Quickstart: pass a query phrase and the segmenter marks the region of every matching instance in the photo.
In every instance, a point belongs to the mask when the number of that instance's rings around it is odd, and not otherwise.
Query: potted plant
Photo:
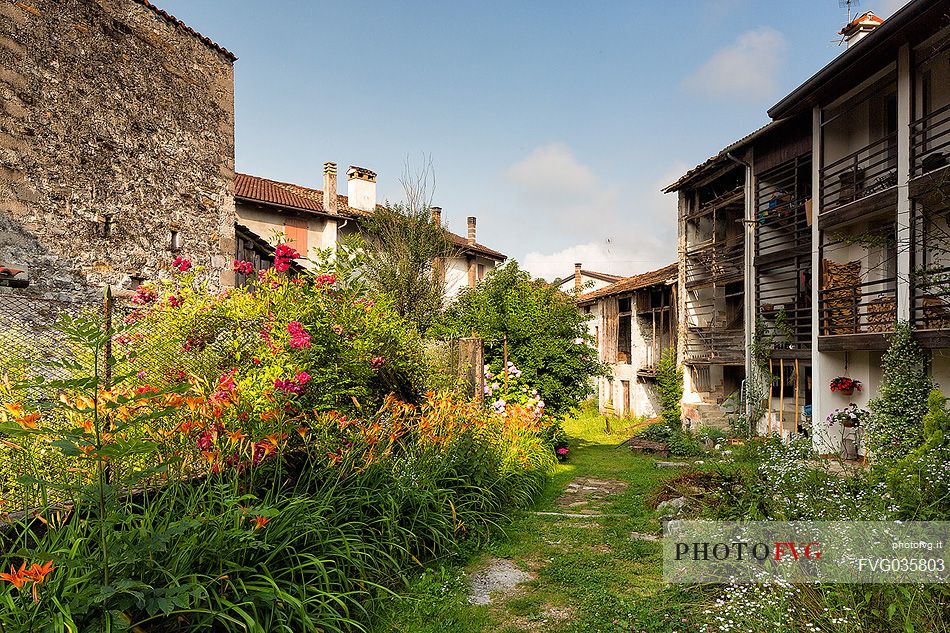
[[[861,426],[862,422],[867,414],[866,410],[858,408],[856,404],[852,403],[844,408],[836,408],[827,416],[826,421],[829,427],[833,427],[838,424],[845,428],[855,428]]]
[[[842,395],[849,396],[853,394],[855,390],[860,391],[862,387],[860,380],[844,376],[838,376],[831,381],[830,388],[832,392],[839,391]]]

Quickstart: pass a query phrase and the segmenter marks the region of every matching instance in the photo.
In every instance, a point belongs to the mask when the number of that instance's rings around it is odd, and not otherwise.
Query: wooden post
[[[780,389],[779,412],[779,432],[780,436],[784,427],[784,417],[783,419],[784,411],[784,360],[779,359],[780,365]]]
[[[767,435],[771,435],[772,431],[771,408],[771,403],[773,364],[772,358],[770,356],[769,361],[768,392],[767,397],[768,408],[767,406]]]
[[[111,286],[106,286],[104,293],[103,309],[104,319],[104,329],[105,337],[103,353],[104,355],[103,380],[103,386],[106,391],[111,388],[112,372],[112,338],[113,334],[112,319],[112,315],[114,306],[113,297],[111,290]]]
[[[459,339],[459,377],[466,393],[471,396],[478,402],[482,402],[484,394],[483,390],[484,378],[484,352],[482,339],[475,337]]]
[[[799,359],[796,357],[794,368],[795,392],[795,427],[794,431],[798,432],[798,424],[800,419],[799,406],[800,385],[799,383],[800,379],[799,370]]]
[[[105,338],[103,348],[103,377],[101,387],[102,391],[107,391],[111,389],[112,375],[112,349],[113,327],[112,321],[114,304],[111,286],[107,285],[104,292],[103,308],[104,322],[104,332]],[[104,418],[102,426],[104,434],[111,432],[111,416],[107,413]],[[106,484],[111,483],[112,479],[111,463],[106,463],[104,475]],[[100,390],[100,385],[96,384],[95,389]]]

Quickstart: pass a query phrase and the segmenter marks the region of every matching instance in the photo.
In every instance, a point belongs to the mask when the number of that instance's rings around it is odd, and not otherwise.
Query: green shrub
[[[553,415],[561,417],[578,406],[593,393],[592,376],[606,375],[606,367],[599,362],[587,324],[589,316],[579,313],[573,298],[540,279],[533,279],[512,260],[507,264],[490,272],[486,279],[474,288],[465,290],[448,310],[436,331],[442,335],[457,337],[471,336],[473,332],[490,343],[485,349],[485,362],[496,368],[504,364],[503,339],[507,339],[508,357],[523,373],[526,381],[544,395],[547,410]]]
[[[661,416],[666,424],[672,427],[681,425],[682,419],[681,403],[683,395],[683,386],[684,376],[683,369],[676,365],[676,351],[672,348],[668,348],[663,352],[658,365],[656,383],[656,389],[659,396],[662,408]]]
[[[923,419],[927,409],[928,395],[933,387],[933,381],[926,375],[923,351],[914,340],[910,325],[904,322],[897,325],[888,350],[883,357],[883,379],[878,395],[869,402],[870,415],[867,424],[867,444],[870,454],[876,462],[892,463],[907,455],[924,442]]]

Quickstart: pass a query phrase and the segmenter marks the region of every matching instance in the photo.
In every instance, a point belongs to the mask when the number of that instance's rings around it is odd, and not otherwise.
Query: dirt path
[[[667,631],[672,616],[654,595],[663,588],[660,528],[654,512],[644,501],[663,480],[677,474],[677,469],[657,469],[652,458],[617,446],[623,437],[580,438],[572,445],[571,460],[559,467],[535,507],[520,513],[505,531],[505,536],[489,544],[485,551],[462,568],[447,569],[421,583],[413,601],[380,631],[477,633],[647,631]]]

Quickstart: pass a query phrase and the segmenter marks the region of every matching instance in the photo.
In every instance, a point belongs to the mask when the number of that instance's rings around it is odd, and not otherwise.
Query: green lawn
[[[654,460],[618,446],[630,433],[618,428],[611,436],[603,433],[603,418],[589,413],[567,422],[565,428],[572,438],[570,461],[559,466],[533,510],[567,513],[579,510],[559,506],[556,501],[571,481],[590,479],[624,482],[627,488],[611,496],[590,512],[620,516],[578,519],[520,513],[486,549],[474,555],[463,568],[465,572],[475,571],[488,556],[509,559],[536,576],[513,594],[482,607],[467,604],[467,585],[460,565],[429,569],[413,583],[410,593],[393,604],[379,619],[375,631],[431,632],[598,631],[686,631],[680,612],[691,600],[668,589],[662,598],[656,594],[663,589],[660,543],[629,539],[630,532],[660,533],[653,511],[645,506],[644,499],[671,471],[655,469]]]

